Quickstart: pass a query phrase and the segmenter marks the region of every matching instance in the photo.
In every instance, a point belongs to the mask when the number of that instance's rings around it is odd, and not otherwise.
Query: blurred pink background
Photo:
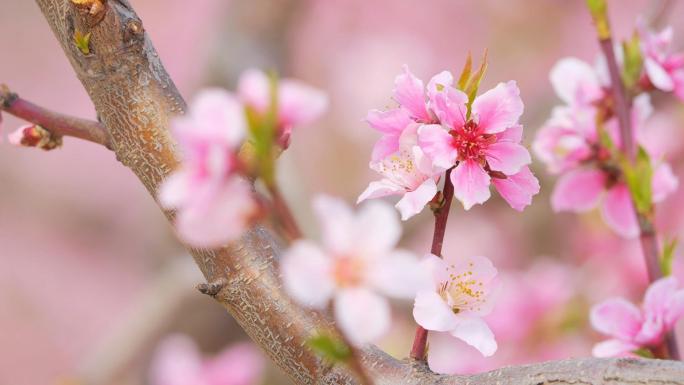
[[[518,80],[526,107],[522,120],[528,145],[557,100],[547,79],[550,68],[562,56],[575,56],[592,61],[597,51],[594,30],[582,1],[544,0],[429,0],[326,1],[322,0],[232,1],[131,0],[165,65],[186,99],[205,84],[232,87],[241,70],[249,67],[276,68],[284,75],[298,77],[329,92],[332,107],[322,122],[294,133],[291,150],[284,156],[280,176],[289,200],[311,236],[317,233],[308,207],[310,195],[325,191],[353,201],[373,177],[367,165],[376,134],[362,121],[368,109],[389,106],[393,79],[405,62],[423,80],[443,68],[458,72],[469,50],[478,58],[486,47],[489,51],[489,69],[482,90],[508,79]],[[217,352],[230,341],[245,339],[227,313],[192,288],[202,277],[172,235],[169,226],[137,179],[106,150],[68,137],[62,149],[47,153],[0,144],[0,384],[70,383],[145,384],[152,351],[163,336],[177,331],[191,335],[205,352]],[[466,346],[453,362],[465,371],[483,370],[508,364],[587,355],[599,336],[588,330],[587,306],[617,294],[638,300],[647,281],[637,243],[620,240],[607,229],[596,215],[554,215],[548,202],[553,181],[538,162],[532,165],[542,182],[542,192],[523,214],[513,211],[499,199],[466,212],[455,206],[447,233],[445,252],[460,255],[484,255],[493,259],[511,287],[491,318],[501,349],[491,360],[480,360]],[[93,108],[34,1],[4,0],[0,6],[0,80],[26,98],[54,110],[94,119]],[[670,147],[674,171],[683,179],[682,136],[684,109],[681,103],[654,98],[657,114],[651,121],[653,129]],[[611,15],[617,36],[630,36],[637,15],[650,13],[653,1],[611,1]],[[661,229],[671,236],[684,234],[684,192],[679,192],[659,207]],[[432,227],[430,214],[425,213],[405,224],[405,245],[419,254],[428,250]],[[391,353],[401,357],[408,352],[413,327],[408,306],[397,318],[396,327],[383,346]],[[684,4],[675,4],[666,17],[675,29],[675,46],[684,50]],[[289,383],[271,367],[266,384]],[[22,123],[4,114],[6,131]]]

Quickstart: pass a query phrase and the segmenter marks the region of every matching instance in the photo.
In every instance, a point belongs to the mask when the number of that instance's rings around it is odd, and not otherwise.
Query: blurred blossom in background
[[[111,153],[89,143],[67,138],[62,149],[48,153],[0,144],[0,349],[0,383],[18,385],[72,381],[76,383],[176,385],[164,380],[165,360],[180,354],[188,373],[200,373],[189,384],[214,385],[206,371],[240,364],[245,357],[230,358],[234,349],[248,349],[256,374],[262,362],[248,345],[231,345],[248,339],[219,305],[192,289],[202,276],[173,236],[169,225],[135,176],[116,161]],[[556,60],[571,55],[592,63],[598,51],[594,29],[582,1],[536,0],[326,1],[322,0],[224,1],[132,0],[166,67],[187,100],[202,86],[220,86],[235,89],[238,75],[247,68],[277,69],[281,75],[298,78],[328,92],[331,110],[319,123],[293,132],[291,148],[283,155],[280,180],[308,235],[319,233],[309,207],[314,193],[332,193],[353,202],[375,176],[367,167],[372,146],[379,136],[362,121],[370,109],[388,106],[387,91],[405,63],[423,80],[444,68],[458,73],[469,50],[477,57],[487,47],[490,67],[481,89],[486,91],[500,81],[516,79],[525,103],[523,142],[527,147],[555,104],[559,104],[547,77]],[[464,343],[429,347],[453,353],[453,358],[437,364],[471,373],[505,365],[591,355],[591,346],[602,338],[589,328],[589,305],[619,295],[638,303],[648,281],[637,241],[626,241],[609,231],[597,213],[553,215],[548,198],[555,180],[533,156],[532,169],[541,181],[541,193],[524,213],[517,213],[498,197],[467,212],[453,205],[443,252],[456,258],[483,254],[493,260],[505,285],[496,308],[486,319],[498,337],[499,350],[492,358],[482,358]],[[34,2],[4,0],[0,6],[0,79],[24,97],[52,109],[94,120],[94,109]],[[644,132],[667,151],[675,174],[683,178],[684,160],[681,155],[684,106],[673,98],[653,98],[656,112],[645,124]],[[395,308],[393,329],[381,346],[400,358],[408,354],[414,330],[410,307]],[[617,37],[629,37],[638,15],[651,13],[652,0],[624,0],[611,3],[611,17]],[[401,246],[421,255],[428,251],[432,230],[432,215],[427,210],[406,222]],[[665,235],[684,235],[684,192],[680,189],[658,207],[658,224]],[[674,51],[684,49],[684,6],[677,4],[667,14],[667,23],[674,26]],[[263,384],[290,384],[271,364],[266,362]],[[6,132],[23,123],[4,114]],[[678,260],[674,274],[684,280],[684,265]],[[258,376],[235,384],[260,384]]]

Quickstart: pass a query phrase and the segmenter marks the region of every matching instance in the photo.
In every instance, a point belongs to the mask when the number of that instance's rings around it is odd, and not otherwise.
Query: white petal
[[[441,331],[451,331],[455,329],[457,325],[457,319],[451,308],[447,304],[435,291],[431,290],[418,292],[415,300],[413,312],[414,318],[419,325],[428,330]]]
[[[348,289],[340,291],[336,296],[334,305],[335,317],[340,329],[353,345],[360,346],[375,341],[383,335],[388,329],[390,325],[390,310],[389,305],[385,299],[370,291],[365,289]]]
[[[286,291],[298,302],[306,306],[321,309],[327,305],[333,293],[334,285],[330,272],[331,266],[331,259],[327,256],[314,244],[308,241],[296,241],[286,252],[282,258],[281,267],[282,276]]]
[[[455,328],[451,333],[453,336],[460,339],[479,350],[486,357],[493,355],[496,351],[498,347],[493,333],[484,320],[474,317],[460,320]]]
[[[385,295],[402,299],[413,299],[419,290],[431,287],[431,278],[429,273],[425,267],[413,253],[401,250],[396,250],[387,256],[376,261],[369,268],[368,277],[369,283]]]
[[[437,187],[435,181],[431,178],[422,183],[415,191],[406,192],[401,200],[395,205],[401,214],[401,219],[406,220],[422,211],[425,206],[433,199],[437,192]]]

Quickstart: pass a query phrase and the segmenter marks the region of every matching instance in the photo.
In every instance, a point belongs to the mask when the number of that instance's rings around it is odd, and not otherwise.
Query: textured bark
[[[185,103],[162,66],[140,20],[126,0],[107,0],[103,14],[93,15],[75,7],[69,0],[36,0],[95,106],[111,137],[111,146],[120,161],[135,173],[154,198],[159,183],[178,165],[178,157],[167,129],[171,116],[184,112]],[[224,248],[212,250],[189,249],[209,283],[216,283],[219,289],[215,296],[252,338],[297,384],[357,384],[356,380],[343,368],[328,366],[305,347],[305,341],[316,330],[329,328],[330,324],[324,316],[298,308],[282,291],[275,265],[284,245],[280,236],[264,225],[259,225],[248,232],[239,242]],[[396,360],[372,347],[365,350],[363,360],[378,385],[425,384],[630,384],[684,384],[684,363],[647,360],[574,360],[503,369],[475,376],[440,376],[429,372],[422,364]],[[84,55],[73,43],[75,30],[92,34],[89,55]],[[166,211],[167,218],[173,219],[173,213]]]

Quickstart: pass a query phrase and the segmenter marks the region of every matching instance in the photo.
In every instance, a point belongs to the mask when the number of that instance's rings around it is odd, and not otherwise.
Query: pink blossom
[[[485,356],[491,356],[498,349],[493,333],[482,317],[490,313],[493,307],[493,292],[496,286],[494,280],[497,272],[490,260],[484,257],[474,257],[457,260],[446,261],[434,255],[428,255],[423,263],[428,267],[432,274],[433,286],[429,289],[418,292],[415,301],[413,313],[416,322],[424,328],[431,331],[447,333],[453,338],[459,339],[476,348]]]
[[[608,149],[600,142],[594,116],[596,112],[591,109],[574,110],[570,108],[562,107],[554,111],[554,116],[538,133],[534,146],[536,153],[546,162],[551,172],[563,174],[557,182],[551,197],[552,208],[557,212],[565,211],[582,212],[589,211],[600,205],[601,215],[605,223],[621,236],[628,238],[636,237],[639,233],[639,228],[627,185]],[[668,164],[652,156],[653,160],[652,197],[655,203],[662,201],[678,187],[678,181]],[[643,94],[635,99],[632,115],[635,138],[641,138],[640,132],[652,110],[648,96]],[[619,131],[617,121],[614,117],[605,124],[606,131],[615,145],[619,147],[620,143]],[[648,149],[647,142],[642,144]]]
[[[645,74],[651,84],[656,88],[665,92],[674,92],[680,99],[684,100],[684,53],[679,53],[675,54],[671,53],[671,46],[673,35],[673,31],[671,27],[667,27],[659,32],[655,32],[648,29],[644,23],[640,23],[638,28],[641,40],[641,48],[643,53],[644,61]]]
[[[420,127],[418,133],[418,143],[428,157],[432,160],[434,165],[446,169],[455,167],[451,172],[451,180],[454,186],[454,196],[463,203],[463,207],[467,210],[476,204],[482,204],[490,198],[489,186],[493,178],[504,179],[516,176],[511,181],[494,184],[498,191],[515,209],[521,210],[531,202],[531,197],[539,192],[539,184],[526,167],[531,161],[529,153],[520,143],[522,139],[522,127],[517,123],[523,111],[523,103],[519,95],[519,89],[514,81],[498,85],[476,98],[472,105],[472,113],[470,118],[466,118],[468,97],[461,91],[449,85],[444,86],[431,97],[431,105],[442,125],[428,124]]]
[[[377,198],[392,195],[403,195],[402,199],[397,203],[396,207],[400,212],[403,221],[422,211],[426,204],[431,201],[437,192],[438,171],[434,169],[430,160],[423,153],[421,149],[417,144],[417,124],[410,124],[403,131],[399,140],[401,144],[397,151],[370,163],[370,168],[382,175],[382,180],[371,182],[367,189],[359,196],[357,204],[367,199]]]
[[[624,356],[640,348],[651,348],[659,346],[668,332],[673,329],[676,323],[684,314],[684,290],[678,289],[679,283],[675,277],[667,277],[654,282],[647,290],[641,308],[637,307],[623,298],[615,298],[607,300],[593,307],[590,316],[592,326],[601,333],[612,338],[594,346],[593,355],[599,357]]]
[[[572,57],[560,59],[550,72],[550,81],[558,97],[569,106],[573,108],[580,108],[591,107],[606,96],[608,91],[606,87],[608,82],[600,72],[600,64],[594,67],[579,59]]]
[[[168,177],[160,188],[159,201],[164,207],[177,209],[176,226],[180,235],[186,242],[200,246],[216,246],[233,240],[240,236],[257,211],[257,206],[252,196],[252,189],[249,183],[236,174],[238,163],[236,154],[246,134],[246,125],[243,107],[230,93],[217,89],[209,89],[201,92],[193,102],[187,115],[174,119],[172,126],[185,157],[181,168]]]
[[[277,117],[280,140],[288,140],[293,126],[309,124],[320,117],[326,110],[328,106],[328,98],[324,92],[294,79],[285,78],[279,80],[277,84]],[[248,69],[240,77],[238,85],[238,94],[243,103],[262,114],[266,113],[269,109],[271,104],[271,82],[265,73],[256,69]]]
[[[324,309],[332,299],[335,319],[340,329],[355,346],[376,340],[388,330],[391,321],[389,304],[384,296],[407,299],[412,299],[418,290],[427,283],[427,274],[423,274],[420,262],[412,253],[395,248],[401,234],[400,224],[390,206],[380,201],[368,203],[356,214],[342,201],[331,197],[322,196],[315,199],[314,208],[321,226],[323,242],[322,247],[311,241],[305,240],[295,241],[283,257],[281,266],[285,288],[294,299],[303,305],[311,308]]]
[[[251,344],[243,343],[230,346],[212,358],[203,358],[194,342],[189,338],[183,335],[172,335],[163,340],[157,349],[150,368],[150,385],[256,385],[261,383],[265,364],[264,359],[259,351]]]

